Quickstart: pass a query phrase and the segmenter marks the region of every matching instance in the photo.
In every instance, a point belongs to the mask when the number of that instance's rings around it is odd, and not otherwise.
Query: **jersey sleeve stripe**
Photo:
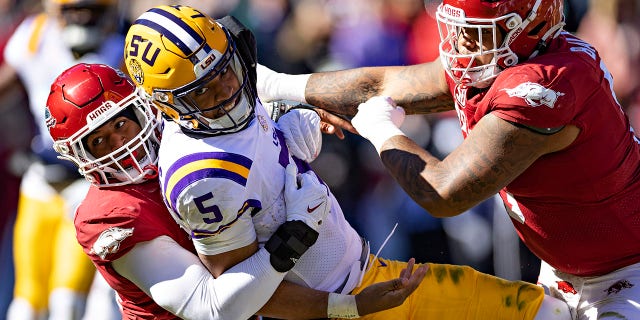
[[[165,178],[165,196],[170,202],[174,211],[176,208],[176,203],[178,196],[187,186],[196,181],[206,178],[221,178],[228,179],[237,183],[244,187],[246,184],[252,162],[250,159],[240,155],[221,152],[207,153],[194,154],[176,161],[176,163],[170,167]]]

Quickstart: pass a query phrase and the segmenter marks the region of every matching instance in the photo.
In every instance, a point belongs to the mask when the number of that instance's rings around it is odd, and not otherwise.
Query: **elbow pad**
[[[296,262],[316,241],[318,237],[319,233],[303,222],[298,220],[284,222],[270,238],[265,245],[265,249],[270,253],[270,262],[274,269],[279,272],[286,272],[293,268]]]

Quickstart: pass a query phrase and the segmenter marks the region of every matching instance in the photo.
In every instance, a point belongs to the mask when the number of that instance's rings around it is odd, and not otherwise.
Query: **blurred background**
[[[407,0],[209,0],[175,1],[136,0],[132,1],[106,1],[115,5],[115,13],[108,24],[114,33],[124,36],[130,23],[140,14],[152,6],[163,4],[184,4],[192,6],[215,17],[233,15],[251,29],[257,38],[259,62],[276,71],[296,74],[377,65],[404,65],[431,61],[437,58],[439,37],[433,12],[439,1]],[[540,262],[521,244],[499,199],[490,199],[460,216],[446,219],[433,218],[410,199],[386,172],[373,147],[360,137],[348,133],[344,141],[332,136],[324,136],[322,153],[311,165],[330,186],[339,200],[348,219],[357,230],[370,240],[374,254],[379,249],[396,224],[397,228],[380,253],[388,258],[405,260],[413,256],[420,262],[463,264],[501,277],[535,282]],[[0,56],[0,175],[1,183],[0,206],[0,320],[4,317],[14,294],[13,238],[21,179],[35,157],[38,121],[44,121],[30,111],[28,90],[20,78],[7,69],[4,56]],[[640,0],[565,0],[566,30],[578,35],[597,48],[615,80],[614,91],[634,126],[640,125]],[[408,117],[402,128],[409,136],[438,157],[444,157],[460,143],[462,139],[455,112],[435,115]],[[52,0],[0,0],[0,52],[23,20],[43,12],[53,15],[48,6]],[[84,1],[56,1],[60,3]]]

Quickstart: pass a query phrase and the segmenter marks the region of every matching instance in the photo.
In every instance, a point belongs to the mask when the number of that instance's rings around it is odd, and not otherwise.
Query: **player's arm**
[[[330,293],[299,286],[284,280],[268,302],[258,313],[263,316],[287,319],[336,318],[346,318],[346,314],[338,312],[349,308],[344,305],[344,300],[347,296]],[[372,284],[353,297],[355,304],[352,308],[361,316],[392,308],[401,305],[406,299],[418,286],[426,274],[429,267],[425,264],[414,270],[415,259],[411,258],[406,269],[402,270],[398,278],[383,282]]]
[[[259,281],[254,278],[272,274],[276,271],[267,266],[263,269],[257,261],[268,254],[262,249],[255,255],[240,264],[233,267],[216,278],[211,275],[194,254],[178,245],[174,240],[166,236],[161,236],[150,241],[137,244],[126,254],[111,263],[117,272],[134,283],[164,308],[180,317],[188,319],[247,319],[261,306],[260,314],[281,318],[326,318],[329,310],[341,310],[339,304],[328,308],[329,293],[299,286],[288,282],[282,282],[266,305],[255,300],[254,295],[270,286],[264,281]],[[426,264],[414,270],[411,264],[396,279],[367,287],[353,299],[356,303],[356,310],[363,315],[398,306],[416,289],[426,273]]]
[[[191,319],[247,319],[259,309],[266,302],[270,295],[264,296],[264,292],[273,292],[281,282],[285,273],[276,271],[269,263],[269,253],[262,249],[241,263],[233,267],[216,279],[208,271],[194,254],[178,245],[174,240],[166,236],[162,236],[149,241],[135,245],[127,254],[112,262],[112,265],[117,272],[131,281],[151,297],[160,306],[182,318]]]
[[[488,114],[481,119],[461,145],[441,161],[404,135],[394,135],[382,142],[379,151],[383,163],[407,193],[419,204],[433,215],[439,217],[453,216],[463,212],[496,193],[522,173],[537,159],[543,155],[563,149],[574,141],[579,131],[575,126],[567,126],[555,134],[545,135],[523,127],[515,125],[492,114]],[[380,125],[370,124],[376,131],[380,132]]]
[[[431,113],[449,110],[453,109],[453,100],[448,92],[444,70],[438,60],[431,62],[417,65],[384,67],[367,67],[327,72],[315,73],[308,75],[289,75],[275,72],[263,66],[258,66],[258,92],[263,101],[286,99],[302,101],[335,113],[351,116],[355,115],[358,105],[372,97],[380,95],[389,96],[406,109],[408,113]]]

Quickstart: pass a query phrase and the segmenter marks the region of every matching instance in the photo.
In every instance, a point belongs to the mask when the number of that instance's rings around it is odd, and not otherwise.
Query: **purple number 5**
[[[214,205],[207,207],[205,207],[204,202],[213,198],[213,194],[210,192],[198,197],[194,198],[194,202],[199,211],[204,215],[203,220],[207,224],[216,223],[222,221],[223,217],[221,212],[218,206]],[[210,217],[209,213],[213,214],[212,218]]]

